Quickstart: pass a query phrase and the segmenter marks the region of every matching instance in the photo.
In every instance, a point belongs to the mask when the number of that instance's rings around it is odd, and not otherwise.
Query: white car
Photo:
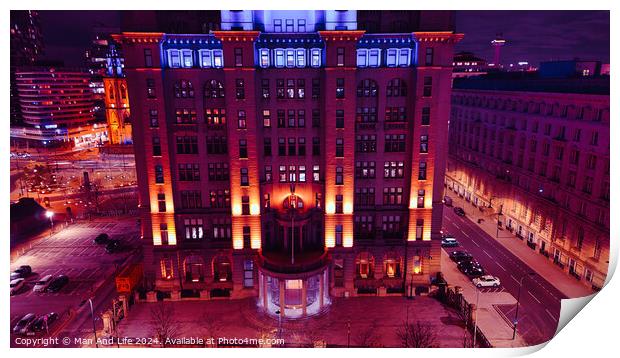
[[[23,278],[18,278],[11,281],[10,282],[10,295],[12,296],[16,294],[24,285],[25,279]]]
[[[477,278],[474,278],[472,281],[475,286],[479,288],[484,287],[499,287],[501,284],[499,278],[489,275],[484,275]]]
[[[47,275],[40,280],[36,282],[33,288],[33,292],[44,292],[51,282],[53,278],[53,276],[51,275]]]

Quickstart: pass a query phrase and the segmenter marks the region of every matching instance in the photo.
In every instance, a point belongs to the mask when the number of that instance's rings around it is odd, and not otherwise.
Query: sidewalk
[[[453,201],[453,206],[460,206],[465,210],[467,219],[471,221],[473,225],[477,225],[489,235],[512,253],[539,275],[543,277],[565,295],[569,298],[574,298],[588,296],[594,294],[590,289],[574,279],[561,269],[553,264],[551,260],[531,249],[525,243],[526,240],[520,240],[507,230],[499,230],[499,237],[496,237],[497,231],[497,214],[484,214],[471,204],[453,192],[448,192]],[[478,219],[485,219],[479,224],[477,223]]]
[[[463,289],[462,293],[467,302],[475,304],[478,297],[478,313],[477,322],[478,328],[490,342],[493,347],[503,348],[518,347],[524,347],[528,346],[519,333],[514,340],[512,339],[513,333],[513,328],[497,311],[493,306],[496,305],[516,305],[516,299],[508,292],[480,292],[471,282],[467,277],[459,272],[455,264],[451,261],[446,253],[442,249],[441,266],[444,277],[450,286],[459,286]]]

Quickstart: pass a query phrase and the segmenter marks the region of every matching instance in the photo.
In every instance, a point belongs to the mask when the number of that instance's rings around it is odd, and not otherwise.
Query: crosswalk
[[[499,287],[482,287],[477,289],[482,293],[497,293],[504,292],[505,290],[505,288],[501,286]]]

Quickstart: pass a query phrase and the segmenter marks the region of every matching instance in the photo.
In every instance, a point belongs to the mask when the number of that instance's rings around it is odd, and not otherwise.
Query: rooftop
[[[463,78],[455,78],[453,84],[453,89],[457,90],[461,89],[480,90],[505,91],[539,92],[558,93],[592,94],[599,95],[609,95],[610,91],[610,76],[583,77],[563,78],[540,78],[535,74],[531,74],[515,73],[514,75],[502,74]]]

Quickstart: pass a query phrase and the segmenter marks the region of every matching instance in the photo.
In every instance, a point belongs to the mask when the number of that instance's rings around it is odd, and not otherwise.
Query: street
[[[67,336],[78,336],[81,331],[75,327],[76,322],[81,327],[87,317],[92,331],[92,323],[90,319],[90,311],[85,309],[88,304],[84,301],[94,295],[95,307],[96,311],[106,308],[115,292],[113,277],[115,272],[139,246],[138,232],[134,217],[112,221],[110,218],[104,221],[83,222],[69,226],[51,236],[34,241],[20,256],[11,263],[11,271],[22,265],[31,265],[33,273],[26,278],[26,285],[15,295],[11,297],[10,306],[11,313],[10,317],[11,329],[19,319],[29,312],[38,315],[56,311],[61,318],[49,328],[51,333],[67,322],[71,330],[63,330],[63,334],[73,332]],[[34,293],[31,289],[37,280],[49,274],[56,275],[63,274],[69,277],[69,282],[58,293]],[[96,245],[92,241],[95,236],[103,232],[108,233],[112,239],[120,239],[127,245],[127,249],[119,253],[109,254],[105,252],[104,245]],[[11,334],[11,347],[15,346],[16,335]],[[66,320],[71,315],[72,321]]]
[[[456,237],[460,244],[458,248],[445,248],[446,253],[458,250],[464,250],[472,254],[482,265],[486,273],[498,277],[501,281],[501,287],[496,289],[483,287],[482,291],[507,291],[518,299],[520,283],[522,279],[517,329],[519,334],[531,345],[541,343],[552,338],[556,330],[561,307],[560,299],[568,298],[542,277],[537,274],[529,275],[533,271],[523,262],[474,223],[465,217],[457,216],[451,207],[444,207],[444,232],[448,232]],[[499,305],[495,308],[502,313],[509,322],[515,322],[516,305]],[[515,240],[512,238],[502,238],[502,240]]]

